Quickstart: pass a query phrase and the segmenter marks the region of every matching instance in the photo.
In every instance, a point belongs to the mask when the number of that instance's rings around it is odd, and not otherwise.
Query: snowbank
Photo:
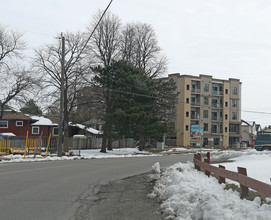
[[[153,154],[149,154],[149,152],[143,151],[139,151],[138,149],[134,148],[121,148],[119,149],[114,149],[113,151],[109,151],[106,153],[102,153],[101,154],[100,149],[88,150],[81,150],[80,152],[81,156],[65,156],[59,157],[56,155],[50,155],[45,158],[43,156],[37,155],[35,159],[32,155],[27,156],[25,160],[23,155],[12,155],[2,156],[3,160],[0,163],[21,162],[35,162],[44,161],[65,160],[86,159],[96,159],[113,158],[134,157],[139,157],[156,156],[160,156],[162,155]],[[79,155],[79,150],[73,150],[74,155]]]
[[[241,200],[238,193],[231,190],[224,190],[224,184],[218,184],[217,179],[211,177],[209,178],[202,173],[195,170],[192,163],[182,164],[184,163],[178,163],[166,169],[159,179],[156,183],[154,190],[150,197],[158,196],[163,200],[161,207],[167,217],[166,219],[209,219],[213,220],[222,219],[269,219],[271,212],[271,206],[265,204],[260,207],[260,199],[256,197],[253,202],[246,200]]]

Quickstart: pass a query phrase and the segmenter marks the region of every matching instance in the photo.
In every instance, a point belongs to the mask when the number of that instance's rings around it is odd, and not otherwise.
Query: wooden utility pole
[[[64,97],[64,76],[65,66],[64,68],[65,60],[65,38],[61,32],[62,51],[61,60],[61,79],[60,90],[61,88],[60,97],[60,110],[59,114],[58,133],[59,138],[58,143],[58,156],[61,157],[62,155],[63,146],[64,138],[64,124],[63,115]]]

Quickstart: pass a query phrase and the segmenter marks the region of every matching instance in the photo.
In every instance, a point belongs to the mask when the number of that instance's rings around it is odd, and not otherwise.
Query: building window
[[[186,131],[190,130],[189,129],[189,126],[187,124],[186,126]]]
[[[218,133],[217,129],[217,125],[211,125],[211,133]]]
[[[237,87],[233,87],[233,94],[236,95],[237,95]]]
[[[215,146],[219,145],[219,138],[214,138],[214,145],[217,145]]]
[[[186,103],[189,104],[189,98],[186,98]]]
[[[228,116],[229,115],[225,114],[225,120],[228,120]]]
[[[189,112],[186,112],[186,117],[189,117]]]
[[[225,94],[228,94],[228,89],[225,89]]]
[[[229,132],[228,131],[227,127],[225,127],[225,133]]]
[[[228,102],[226,101],[225,103],[225,107],[228,107]]]
[[[217,120],[218,119],[218,115],[217,112],[212,112],[211,116],[211,120]]]
[[[237,107],[237,101],[238,100],[234,99],[232,101],[232,107]]]
[[[189,90],[189,85],[186,86],[187,90]]]
[[[229,127],[229,132],[233,133],[237,133],[237,125],[235,124],[230,124]]]
[[[208,123],[204,123],[204,128],[203,129],[204,131],[208,131]]]
[[[205,105],[209,105],[209,98],[208,97],[204,97],[204,103]]]
[[[203,143],[205,146],[208,145],[208,138],[204,138],[203,141],[205,143]]]
[[[216,86],[212,86],[212,94],[217,95],[218,95],[218,87]]]
[[[209,84],[204,84],[204,92],[209,92]]]
[[[232,112],[232,120],[237,120],[237,112]]]
[[[39,134],[39,127],[32,127],[32,134]]]
[[[203,110],[203,118],[208,118],[208,110]]]
[[[53,136],[58,136],[58,127],[54,127],[53,130]]]
[[[23,121],[16,121],[16,126],[23,126]]]
[[[0,128],[8,128],[8,121],[0,121]]]
[[[219,108],[218,100],[216,99],[212,99],[212,107],[215,108]]]

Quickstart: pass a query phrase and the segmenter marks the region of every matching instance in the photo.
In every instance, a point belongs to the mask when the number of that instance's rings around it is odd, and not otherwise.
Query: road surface
[[[0,219],[61,219],[74,219],[75,214],[80,208],[80,201],[85,198],[89,197],[98,192],[100,186],[104,185],[110,182],[145,173],[150,171],[153,164],[159,161],[162,168],[178,162],[192,161],[192,155],[179,154],[181,155],[174,155],[151,157],[123,158],[107,159],[96,159],[63,161],[35,162],[23,163],[8,163],[0,164]]]

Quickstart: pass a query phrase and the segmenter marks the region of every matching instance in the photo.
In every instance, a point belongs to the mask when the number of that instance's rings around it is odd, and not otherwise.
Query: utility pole
[[[60,87],[61,91],[60,94],[60,110],[59,114],[58,133],[59,137],[58,144],[58,156],[61,157],[62,155],[63,146],[64,138],[64,123],[63,116],[64,98],[64,75],[65,67],[64,69],[65,59],[65,38],[61,32],[62,51],[61,56],[61,82]]]

